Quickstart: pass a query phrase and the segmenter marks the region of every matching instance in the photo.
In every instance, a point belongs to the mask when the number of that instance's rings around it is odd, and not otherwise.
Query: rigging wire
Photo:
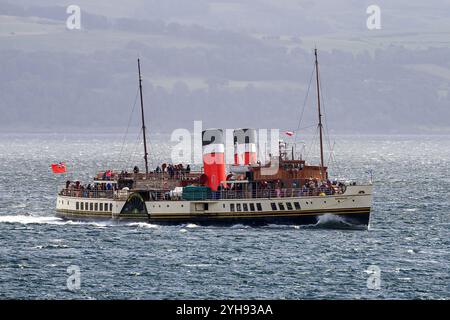
[[[134,162],[134,161],[136,154],[138,146],[140,146],[140,142],[142,137],[141,138],[142,129],[143,128],[141,128],[137,136],[137,139],[136,139],[134,151],[131,153],[130,154],[129,158],[127,163],[131,163]]]
[[[335,141],[333,147],[331,147],[331,143],[329,131],[329,128],[327,120],[325,104],[325,100],[323,97],[323,87],[321,77],[319,79],[319,85],[322,90],[320,90],[320,93],[323,110],[325,126],[325,134],[330,154],[329,155],[329,163],[333,165],[334,166],[337,173],[339,176],[341,171],[334,153]]]
[[[316,125],[315,124],[316,128],[314,135],[312,136],[311,143],[310,143],[308,148],[305,148],[305,155],[304,160],[306,161],[311,153],[312,153],[315,143],[318,138],[318,135],[319,127]]]
[[[310,78],[307,91],[305,97],[303,105],[301,114],[299,120],[297,128],[297,129],[293,131],[296,132],[299,130],[300,130],[301,123],[303,119],[304,114],[306,107],[307,101],[308,99],[311,86],[314,73],[314,67],[313,67]],[[297,141],[297,134],[294,140],[294,145]]]
[[[137,101],[139,90],[139,88],[137,88],[137,89],[133,105],[131,112],[129,116],[127,127],[122,142],[122,144],[119,155],[119,159],[121,159],[123,150],[124,150],[126,138],[128,134],[128,133],[132,118],[132,116],[134,112]]]

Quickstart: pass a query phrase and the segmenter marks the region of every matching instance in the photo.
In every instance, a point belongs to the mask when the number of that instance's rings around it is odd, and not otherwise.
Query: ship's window
[[[76,202],[76,210],[79,210],[79,202]]]
[[[170,207],[170,205],[167,205],[167,207]]]
[[[98,211],[98,203],[95,203],[94,205],[95,211]]]
[[[103,203],[100,203],[100,211],[103,211]]]
[[[255,211],[255,207],[254,203],[250,203],[249,205],[250,207],[250,211]]]
[[[284,204],[282,203],[277,204],[279,205],[280,210],[285,210]]]
[[[206,203],[205,202],[204,207],[205,210],[209,210],[209,205],[210,204]]]
[[[225,204],[223,204],[223,208],[225,208]]]
[[[105,203],[104,206],[104,211],[108,211],[108,203]]]
[[[80,209],[83,210],[84,210],[84,204],[82,201],[80,204]]]
[[[288,210],[293,210],[292,204],[289,202],[287,202],[286,205]]]
[[[112,212],[113,208],[113,205],[111,202],[109,208],[110,206],[110,210],[108,210]]]
[[[230,205],[230,211],[233,212],[235,211],[235,205],[236,204],[232,203]]]
[[[93,203],[90,203],[90,210],[93,211]]]
[[[184,207],[183,203],[181,206],[182,207]]]
[[[236,207],[237,211],[242,211],[241,208],[241,204],[239,203],[235,205],[237,206]]]
[[[262,207],[261,203],[258,203],[256,204],[257,208],[258,211],[262,211]]]
[[[88,208],[89,205],[86,201],[85,203],[85,210],[90,210],[88,209],[89,207]]]
[[[277,210],[277,207],[275,203],[271,203],[271,206],[272,210]]]
[[[243,211],[248,211],[248,205],[249,204],[245,203],[243,205]]]
[[[301,209],[300,204],[299,202],[294,202],[295,209],[300,210]]]

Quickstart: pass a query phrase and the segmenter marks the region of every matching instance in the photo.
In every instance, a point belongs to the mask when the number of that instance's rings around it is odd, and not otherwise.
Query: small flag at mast
[[[285,131],[285,134],[289,136],[293,136],[294,134],[294,132],[292,131]]]

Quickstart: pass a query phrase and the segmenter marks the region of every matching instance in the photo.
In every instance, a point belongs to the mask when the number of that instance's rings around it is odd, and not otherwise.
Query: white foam
[[[62,219],[57,217],[41,216],[18,215],[0,215],[0,223],[11,223],[32,224],[65,224],[66,222]]]
[[[330,223],[343,223],[347,224],[347,223],[344,218],[341,217],[337,215],[329,214],[325,214],[318,217],[318,220],[316,225],[318,225]]]
[[[133,223],[128,223],[127,226],[135,226],[139,228],[159,228],[159,226],[158,225],[142,222],[135,222]]]
[[[188,225],[187,223],[186,228],[195,228],[200,227],[198,225],[191,223],[189,224]]]
[[[112,225],[111,223],[102,223],[86,221],[79,221],[65,220],[61,218],[52,216],[43,216],[21,215],[0,215],[0,223],[8,223],[31,224],[38,224],[61,225],[91,225],[99,228],[103,228]]]

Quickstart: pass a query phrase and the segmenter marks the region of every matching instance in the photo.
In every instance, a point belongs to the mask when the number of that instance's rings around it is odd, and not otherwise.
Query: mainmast
[[[320,94],[319,75],[318,64],[317,49],[315,49],[315,62],[316,80],[317,92],[318,110],[318,114],[319,120],[318,125],[320,137],[320,157],[321,162],[320,164],[322,181],[323,180],[325,179],[324,166],[323,144],[323,131],[322,118],[320,100]]]
[[[142,80],[140,66],[140,60],[138,57],[138,63],[139,81],[140,99],[141,103],[141,107],[142,127],[143,138],[144,148],[144,156],[145,164],[146,174],[147,176],[149,171],[148,168],[148,157],[146,139],[146,130],[145,123],[143,102],[142,85]]]

